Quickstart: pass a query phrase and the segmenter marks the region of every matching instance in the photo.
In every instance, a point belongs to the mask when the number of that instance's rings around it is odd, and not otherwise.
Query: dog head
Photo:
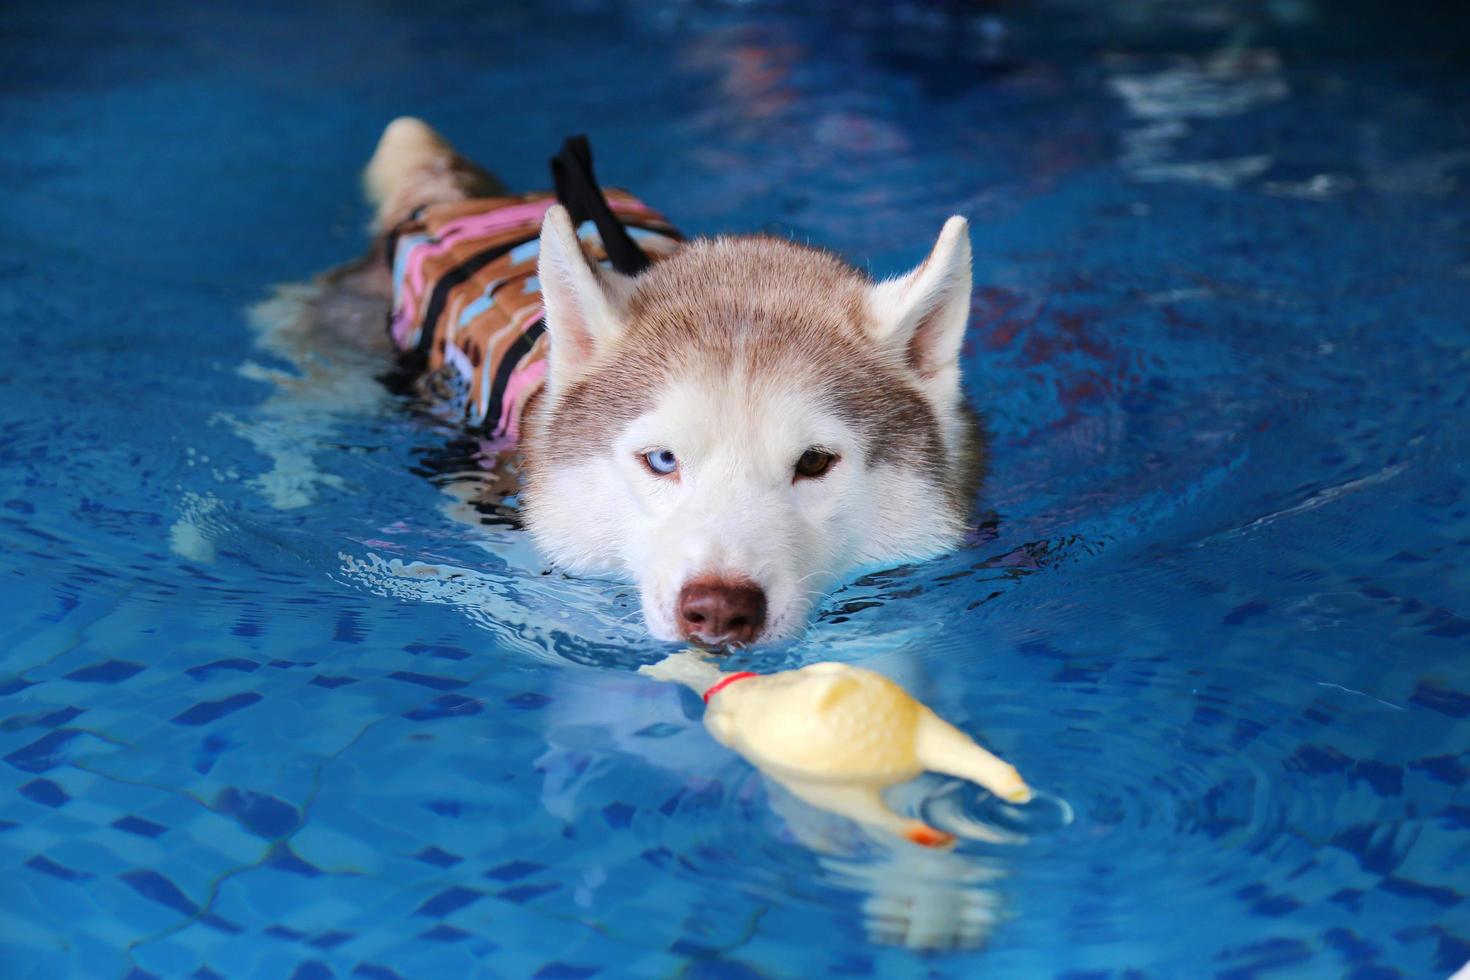
[[[694,240],[634,279],[587,261],[564,208],[551,209],[542,228],[539,274],[551,338],[549,382],[526,431],[525,521],[544,553],[572,572],[616,572],[637,581],[648,629],[659,638],[736,644],[785,638],[803,627],[813,602],[855,566],[935,556],[960,542],[979,470],[974,420],[963,403],[957,362],[972,290],[968,230],[963,218],[950,218],[928,258],[907,276],[877,284],[828,253],[767,236]]]

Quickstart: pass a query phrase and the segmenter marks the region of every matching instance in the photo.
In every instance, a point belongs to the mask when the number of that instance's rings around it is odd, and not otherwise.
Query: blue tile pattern
[[[1464,464],[1470,391],[1470,142],[1464,127],[1466,17],[1355,4],[926,3],[598,4],[556,0],[464,10],[448,3],[209,5],[16,2],[0,6],[0,178],[7,190],[0,282],[7,355],[0,368],[0,976],[9,978],[838,977],[1408,977],[1446,975],[1470,959],[1470,484]],[[518,186],[541,183],[546,155],[566,133],[590,128],[603,177],[630,186],[693,232],[772,229],[840,249],[884,275],[909,266],[949,212],[972,217],[977,289],[964,367],[993,436],[992,472],[968,547],[927,565],[869,570],[828,598],[802,641],[737,661],[756,670],[838,658],[894,674],[1071,805],[1072,823],[1020,826],[938,779],[914,788],[913,807],[1027,835],[915,866],[843,825],[813,819],[707,738],[697,699],[630,674],[663,650],[640,635],[632,590],[546,570],[513,530],[466,531],[421,470],[448,435],[367,383],[305,406],[279,399],[280,351],[257,346],[244,308],[362,246],[355,174],[384,119],[421,111]],[[989,926],[985,944],[928,955],[878,940],[868,928],[929,907]],[[509,128],[495,122],[508,105],[535,107]]]

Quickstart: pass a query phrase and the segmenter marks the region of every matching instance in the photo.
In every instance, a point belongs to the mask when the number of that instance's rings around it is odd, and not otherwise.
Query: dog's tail
[[[376,211],[372,227],[375,232],[385,231],[405,218],[416,208],[428,204],[504,194],[505,188],[492,174],[458,154],[442,136],[419,118],[405,116],[392,120],[385,129],[363,175],[364,192]]]

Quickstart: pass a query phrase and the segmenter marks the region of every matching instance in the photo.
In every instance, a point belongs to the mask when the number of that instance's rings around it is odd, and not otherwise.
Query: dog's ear
[[[969,315],[972,283],[970,243],[967,220],[954,215],[945,224],[930,255],[908,275],[873,285],[869,293],[869,309],[878,343],[899,352],[924,385],[936,395],[951,399],[959,392],[958,358]]]
[[[582,249],[567,209],[559,204],[546,210],[540,234],[538,273],[545,310],[545,320],[551,341],[549,351],[550,367],[548,385],[554,390],[576,378],[620,337],[625,327],[624,316],[632,280],[627,276],[591,263]]]

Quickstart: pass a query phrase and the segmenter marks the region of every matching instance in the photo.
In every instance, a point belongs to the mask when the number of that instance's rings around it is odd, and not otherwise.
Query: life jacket
[[[435,203],[419,209],[390,232],[385,247],[392,266],[393,302],[388,331],[401,357],[403,373],[414,377],[414,388],[432,401],[435,410],[496,443],[511,444],[519,437],[524,411],[546,380],[548,342],[537,271],[540,226],[545,212],[557,202],[568,206],[587,258],[632,275],[678,248],[682,238],[663,216],[626,192],[598,188],[585,138],[571,138],[552,164],[557,192]]]

